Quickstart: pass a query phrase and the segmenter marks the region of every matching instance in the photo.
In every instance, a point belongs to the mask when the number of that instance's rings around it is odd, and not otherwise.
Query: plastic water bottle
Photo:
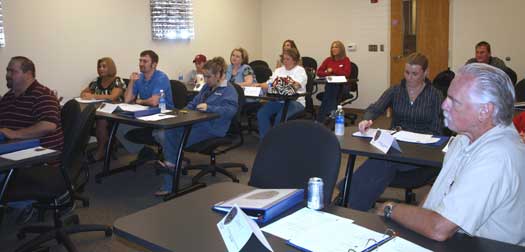
[[[180,72],[178,78],[178,80],[182,82],[183,81],[183,77],[184,77],[182,72]]]
[[[161,113],[162,112],[166,110],[166,100],[164,90],[161,89],[160,91],[159,108],[161,109]]]
[[[338,105],[337,108],[336,112],[335,127],[335,135],[338,136],[343,136],[345,131],[344,117],[344,113],[343,109],[341,105]]]

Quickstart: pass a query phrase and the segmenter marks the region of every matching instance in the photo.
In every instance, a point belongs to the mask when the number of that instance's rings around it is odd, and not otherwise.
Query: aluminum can
[[[307,207],[311,209],[318,210],[319,210],[323,209],[324,205],[324,184],[322,179],[317,177],[313,177],[309,179],[308,186]]]

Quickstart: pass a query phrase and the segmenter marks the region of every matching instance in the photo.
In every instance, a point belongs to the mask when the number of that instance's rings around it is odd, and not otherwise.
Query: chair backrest
[[[339,171],[341,155],[339,142],[333,133],[322,125],[311,121],[301,120],[295,120],[281,124],[270,130],[261,143],[255,158],[250,178],[249,185],[261,188],[307,188],[308,179],[312,177],[319,177],[323,179],[324,183],[324,197],[327,204],[331,201],[333,191]]]
[[[242,109],[246,102],[246,99],[244,93],[244,89],[239,85],[235,83],[231,83],[229,84],[233,85],[238,95],[238,107],[237,111],[230,124],[230,127],[228,131],[228,135],[230,136],[234,136],[238,135],[241,137],[241,141],[243,141],[242,131],[241,124],[241,115]]]
[[[257,66],[262,66],[268,68],[270,68],[267,62],[262,60],[255,60],[249,63],[249,64],[252,69],[256,67]]]
[[[76,180],[79,176],[82,170],[84,154],[89,141],[91,128],[93,127],[95,120],[95,115],[96,109],[93,104],[89,104],[79,113],[75,115],[71,115],[71,118],[66,118],[64,119],[73,121],[74,129],[75,132],[69,136],[64,136],[64,146],[70,146],[64,149],[62,161],[63,172],[67,173],[67,179],[66,183],[75,185]],[[67,188],[72,188],[69,184]]]
[[[268,81],[269,78],[271,77],[272,73],[271,69],[265,66],[259,65],[260,66],[255,66],[251,68],[253,69],[257,82],[262,83]]]
[[[507,66],[504,70],[504,72],[508,75],[511,80],[513,85],[515,85],[517,82],[517,75],[515,71],[509,67]]]
[[[451,82],[455,76],[455,73],[448,68],[447,70],[441,72],[437,75],[436,76],[432,82],[432,85],[443,93],[443,97],[446,97],[448,90],[449,87]]]
[[[170,80],[172,95],[173,101],[175,108],[180,109],[184,108],[187,104],[188,100],[187,97],[188,95],[186,87],[183,83],[177,80]]]
[[[525,79],[520,80],[515,86],[515,97],[517,102],[524,102],[525,100]]]
[[[305,98],[305,111],[310,113],[315,114],[315,110],[312,96],[316,91],[317,90],[315,81],[315,73],[314,73],[310,71],[306,71],[307,75],[306,92],[307,92]]]
[[[65,103],[61,110],[61,123],[65,140],[63,148],[65,150],[70,150],[70,145],[69,147],[70,142],[66,141],[66,139],[71,139],[76,131],[75,118],[80,114],[81,108],[80,110],[80,105],[74,98]]]
[[[313,71],[315,74],[317,70],[317,62],[314,58],[306,56],[305,56],[301,58],[303,67],[308,71]]]
[[[344,106],[344,105],[349,104],[356,100],[359,96],[358,82],[359,70],[358,66],[355,62],[351,62],[351,69],[350,78],[348,82],[348,85],[343,86],[343,91],[340,104]]]

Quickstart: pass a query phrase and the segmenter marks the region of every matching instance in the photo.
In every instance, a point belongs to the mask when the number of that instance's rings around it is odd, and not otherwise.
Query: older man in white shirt
[[[378,207],[378,213],[432,239],[442,241],[447,239],[457,232],[463,232],[473,236],[477,236],[525,246],[525,147],[512,123],[514,96],[514,89],[508,76],[501,70],[486,64],[473,63],[462,67],[452,82],[446,99],[442,104],[445,120],[445,125],[459,134],[450,145],[445,157],[443,167],[424,203],[419,207],[388,202]]]

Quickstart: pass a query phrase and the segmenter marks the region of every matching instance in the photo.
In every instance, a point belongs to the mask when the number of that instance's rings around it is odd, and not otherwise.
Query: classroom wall
[[[302,56],[309,56],[315,58],[320,65],[325,58],[329,56],[329,49],[332,41],[341,40],[345,45],[351,42],[356,43],[358,50],[347,53],[351,60],[357,63],[359,67],[359,99],[347,107],[360,108],[365,108],[379,96],[389,85],[389,54],[387,50],[389,42],[389,29],[390,1],[384,1],[374,4],[364,0],[289,0],[285,1],[275,0],[261,0],[262,15],[262,57],[274,66],[281,51],[282,42],[286,39],[291,39],[295,40]],[[367,52],[368,44],[384,44],[386,50],[382,52]]]
[[[209,56],[221,55],[227,59],[232,47],[243,46],[249,51],[251,59],[265,59],[274,67],[283,39],[292,38],[297,42],[302,55],[314,57],[320,63],[328,56],[331,41],[338,39],[346,43],[355,42],[358,50],[348,53],[349,57],[360,66],[360,99],[347,107],[364,108],[375,100],[389,85],[389,30],[390,0],[381,0],[375,5],[366,0],[205,0],[193,1],[195,21],[196,37],[194,41],[152,41],[150,33],[149,0],[45,0],[3,0],[4,18],[7,46],[0,49],[0,87],[0,93],[6,92],[4,76],[7,63],[10,57],[17,55],[26,55],[33,59],[37,66],[37,78],[66,97],[75,97],[96,75],[96,59],[109,55],[116,61],[120,77],[128,77],[130,72],[138,70],[138,53],[147,48],[157,51],[160,56],[159,68],[175,79],[181,71],[186,73],[193,67],[191,62],[195,54],[203,53]],[[474,44],[481,40],[488,40],[493,46],[493,54],[501,58],[512,57],[507,63],[517,72],[519,80],[525,75],[525,50],[520,43],[525,35],[519,28],[521,15],[525,9],[525,0],[450,0],[450,44],[449,65],[455,70],[474,54]],[[370,52],[366,50],[368,44],[385,44],[385,52]]]
[[[96,77],[96,60],[104,56],[110,56],[116,61],[118,74],[127,79],[132,71],[138,71],[138,63],[139,53],[145,49],[152,49],[159,54],[160,59],[158,68],[166,72],[172,79],[176,79],[181,71],[186,73],[194,67],[192,61],[195,54],[202,53],[208,56],[223,56],[229,63],[229,54],[234,47],[243,46],[250,52],[252,57],[260,57],[261,45],[259,0],[203,0],[193,1],[195,29],[196,33],[195,40],[189,41],[153,41],[151,37],[149,7],[150,0],[143,0],[3,0],[6,47],[0,49],[0,84],[0,94],[7,91],[5,84],[5,68],[11,56],[22,55],[30,57],[36,63],[37,79],[52,88],[58,90],[59,94],[67,98],[77,96],[90,80]]]
[[[505,60],[506,57],[510,57],[510,61],[505,61],[506,65],[511,67],[518,74],[518,80],[523,79],[525,74],[525,47],[522,45],[525,40],[525,34],[523,31],[523,13],[525,13],[525,1],[519,0],[450,0],[451,4],[450,39],[451,65],[454,70],[464,64],[466,60],[474,56],[474,47],[477,42],[485,40],[491,44],[492,51],[492,55]]]

